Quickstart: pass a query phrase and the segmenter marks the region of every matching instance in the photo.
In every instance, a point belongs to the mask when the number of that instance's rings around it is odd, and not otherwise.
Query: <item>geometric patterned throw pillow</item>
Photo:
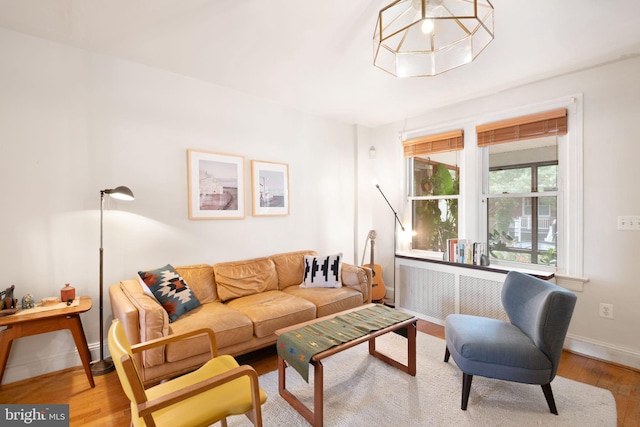
[[[200,302],[193,293],[184,280],[174,269],[171,265],[167,264],[166,266],[154,270],[146,271],[139,271],[138,275],[151,291],[158,301],[167,312],[171,323],[183,314],[199,306]]]
[[[328,256],[316,256],[304,255],[304,274],[303,283],[299,285],[302,288],[339,288],[342,286],[341,279],[342,253]]]

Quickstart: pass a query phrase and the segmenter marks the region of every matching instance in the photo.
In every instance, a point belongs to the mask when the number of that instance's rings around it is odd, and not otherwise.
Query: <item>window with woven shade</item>
[[[436,252],[443,252],[446,248],[446,240],[457,237],[458,231],[459,168],[459,154],[464,147],[463,130],[455,130],[442,133],[417,137],[403,141],[404,154],[407,160],[407,181],[409,188],[409,198],[412,211],[412,249]]]
[[[403,141],[403,145],[405,157],[409,157],[429,155],[437,153],[461,150],[464,148],[463,135],[463,130],[456,130],[454,131],[432,135],[422,136]]]
[[[567,109],[558,109],[554,110],[500,121],[481,125],[476,127],[478,146],[486,146],[530,139],[541,138],[547,136],[565,135],[567,132]]]
[[[456,118],[454,122],[439,125],[439,129],[461,129],[413,137],[416,132],[401,143],[405,161],[406,180],[404,186],[407,196],[403,211],[414,234],[410,244],[405,240],[400,242],[401,252],[410,252],[412,257],[456,262],[455,241],[478,243],[485,262],[490,261],[490,268],[553,272],[557,283],[574,290],[582,290],[587,278],[583,278],[583,127],[583,94],[576,94],[534,105],[521,106],[502,111],[489,111],[489,104],[479,115]]]
[[[489,148],[486,196],[487,222],[487,237],[490,261],[495,262],[505,261],[552,266],[557,265],[558,233],[558,182],[559,162],[557,137],[567,133],[567,109],[549,111],[476,126],[478,146]]]

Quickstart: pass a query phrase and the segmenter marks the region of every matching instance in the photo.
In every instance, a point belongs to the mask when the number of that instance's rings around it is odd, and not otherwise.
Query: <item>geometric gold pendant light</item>
[[[433,76],[469,63],[475,59],[494,38],[494,9],[489,0],[396,0],[379,11],[374,37],[374,65],[398,77]]]

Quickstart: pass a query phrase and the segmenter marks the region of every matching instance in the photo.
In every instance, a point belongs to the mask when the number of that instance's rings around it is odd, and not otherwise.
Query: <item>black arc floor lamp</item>
[[[393,279],[394,286],[393,291],[393,306],[397,305],[396,304],[396,287],[395,266],[396,244],[397,236],[397,232],[396,221],[400,226],[401,229],[404,233],[405,229],[400,220],[396,211],[386,197],[379,185],[376,182],[375,186],[378,190],[386,202],[393,213],[395,217],[394,226],[393,254],[394,258]]]
[[[114,370],[114,365],[111,359],[105,360],[104,355],[104,336],[103,313],[103,208],[105,195],[118,199],[127,201],[134,200],[134,196],[131,190],[125,186],[120,186],[113,189],[100,190],[100,238],[99,261],[99,311],[100,333],[100,360],[94,363],[91,367],[92,375],[97,376],[106,374]]]

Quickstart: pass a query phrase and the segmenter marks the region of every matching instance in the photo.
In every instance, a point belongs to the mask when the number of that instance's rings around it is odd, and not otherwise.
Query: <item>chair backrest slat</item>
[[[131,349],[122,324],[119,320],[115,319],[108,333],[108,346],[122,386],[125,393],[129,399],[137,405],[148,400],[140,374],[133,360]]]

